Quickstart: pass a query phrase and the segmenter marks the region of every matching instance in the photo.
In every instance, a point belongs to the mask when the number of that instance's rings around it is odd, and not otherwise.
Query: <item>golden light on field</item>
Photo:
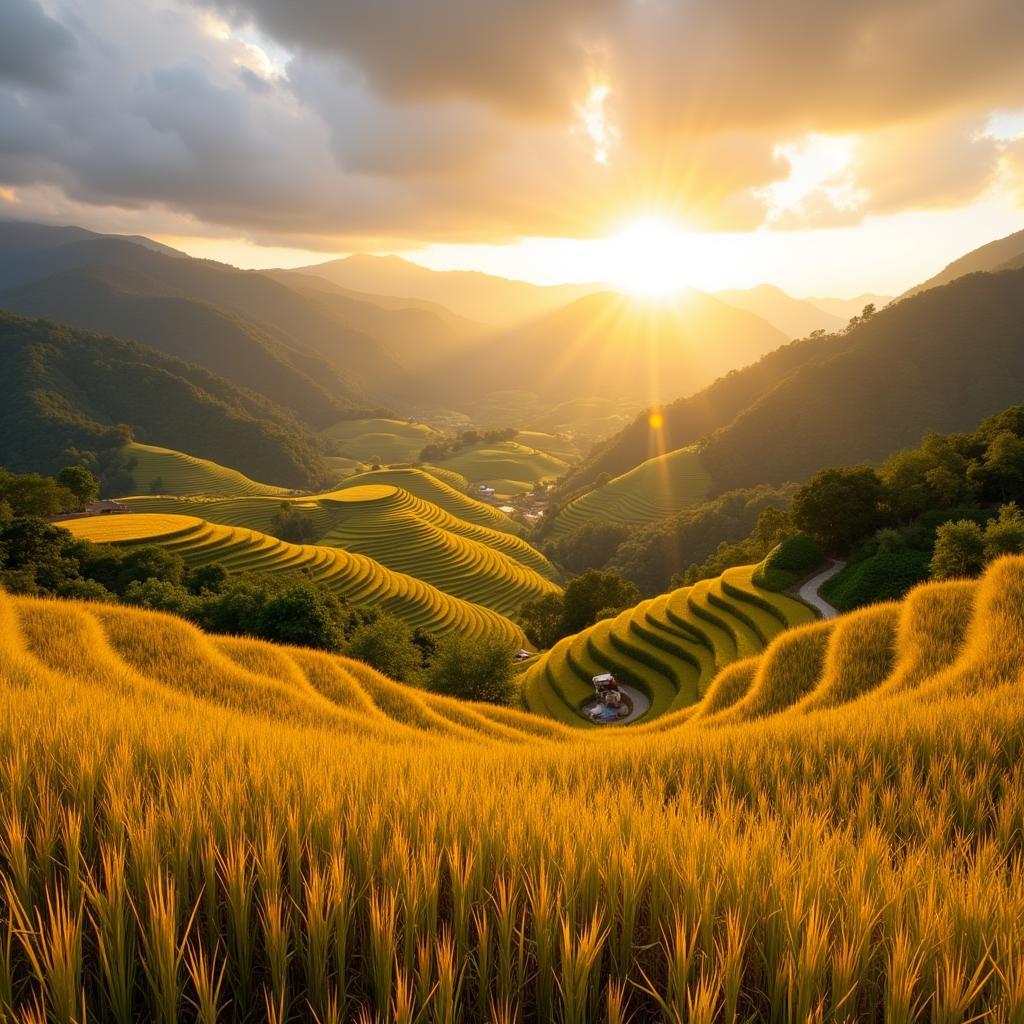
[[[688,233],[670,221],[653,216],[633,220],[606,241],[609,265],[609,274],[613,284],[638,297],[663,298],[681,290],[687,283],[691,242]]]

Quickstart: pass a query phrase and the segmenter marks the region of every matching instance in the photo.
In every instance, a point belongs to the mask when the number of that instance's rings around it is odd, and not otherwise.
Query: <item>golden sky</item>
[[[474,268],[538,281],[591,280],[716,288],[772,281],[797,294],[903,290],[970,248],[1024,227],[1024,3],[1007,0],[451,0],[90,0],[88,20],[67,0],[5,0],[0,6],[0,216],[76,223],[99,230],[146,233],[190,251],[246,266],[295,265],[359,250],[402,253],[430,267]]]

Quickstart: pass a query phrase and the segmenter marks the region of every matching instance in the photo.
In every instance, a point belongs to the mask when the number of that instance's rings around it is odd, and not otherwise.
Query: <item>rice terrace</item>
[[[1024,1024],[1024,24],[1019,3],[990,0],[552,3],[376,0],[8,0],[0,5],[0,1024]]]

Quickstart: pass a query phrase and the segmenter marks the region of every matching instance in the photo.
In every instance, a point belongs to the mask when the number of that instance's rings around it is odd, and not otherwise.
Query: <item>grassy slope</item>
[[[132,473],[137,493],[145,493],[157,478],[162,482],[159,493],[169,495],[189,495],[223,497],[251,495],[287,495],[286,489],[255,482],[237,471],[211,461],[170,449],[133,442],[125,447],[124,454],[136,462]]]
[[[710,480],[695,449],[680,449],[648,460],[626,473],[570,502],[559,514],[553,527],[552,536],[558,536],[594,520],[636,525],[651,522],[672,514],[703,500],[708,491]]]
[[[439,438],[438,433],[424,424],[392,419],[377,418],[367,419],[344,420],[323,431],[321,436],[336,443],[339,453],[365,463],[385,465],[415,461],[424,446]]]
[[[554,480],[569,468],[569,461],[547,451],[516,441],[507,441],[472,446],[445,460],[442,467],[458,473],[474,485],[485,485],[493,487],[500,498],[532,490],[536,482]]]
[[[205,999],[211,1018],[234,1015],[293,1020],[411,1019],[410,1004],[438,1020],[492,1021],[491,1006],[513,1003],[519,1020],[621,1020],[620,1000],[634,1020],[1018,1019],[1024,1005],[1021,977],[1020,821],[1024,808],[1024,559],[1001,561],[963,601],[964,587],[916,590],[900,610],[891,676],[850,703],[807,712],[797,706],[757,721],[661,719],[649,726],[580,735],[531,716],[442,700],[388,682],[362,665],[319,653],[206,635],[171,617],[111,606],[0,596],[0,866],[12,941],[0,943],[3,1014],[21,1022],[82,1017],[114,1020],[117,1006],[131,1004],[125,1019],[175,1019]],[[825,649],[821,675],[792,677],[778,658],[736,664],[731,696],[756,686],[765,699],[834,682],[851,652]],[[918,657],[956,623],[963,639],[925,667]],[[917,673],[890,696],[886,688],[910,655]],[[849,647],[873,637],[835,626],[828,634]],[[692,1013],[705,1000],[719,1015]]]
[[[516,644],[523,643],[522,631],[505,617],[486,607],[458,599],[414,577],[393,571],[368,557],[329,547],[291,544],[249,529],[216,524],[192,516],[160,515],[139,513],[67,521],[64,525],[75,535],[98,543],[155,543],[181,554],[188,564],[199,565],[217,561],[233,572],[273,573],[303,570],[354,605],[383,608],[406,621],[409,625],[442,635],[453,631],[497,637]]]

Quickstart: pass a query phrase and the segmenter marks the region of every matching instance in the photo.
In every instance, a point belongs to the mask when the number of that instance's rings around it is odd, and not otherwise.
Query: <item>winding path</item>
[[[797,591],[799,597],[818,611],[823,619],[833,619],[839,614],[838,610],[824,599],[819,592],[822,585],[841,571],[848,563],[840,560],[831,560],[827,567],[804,582]]]

